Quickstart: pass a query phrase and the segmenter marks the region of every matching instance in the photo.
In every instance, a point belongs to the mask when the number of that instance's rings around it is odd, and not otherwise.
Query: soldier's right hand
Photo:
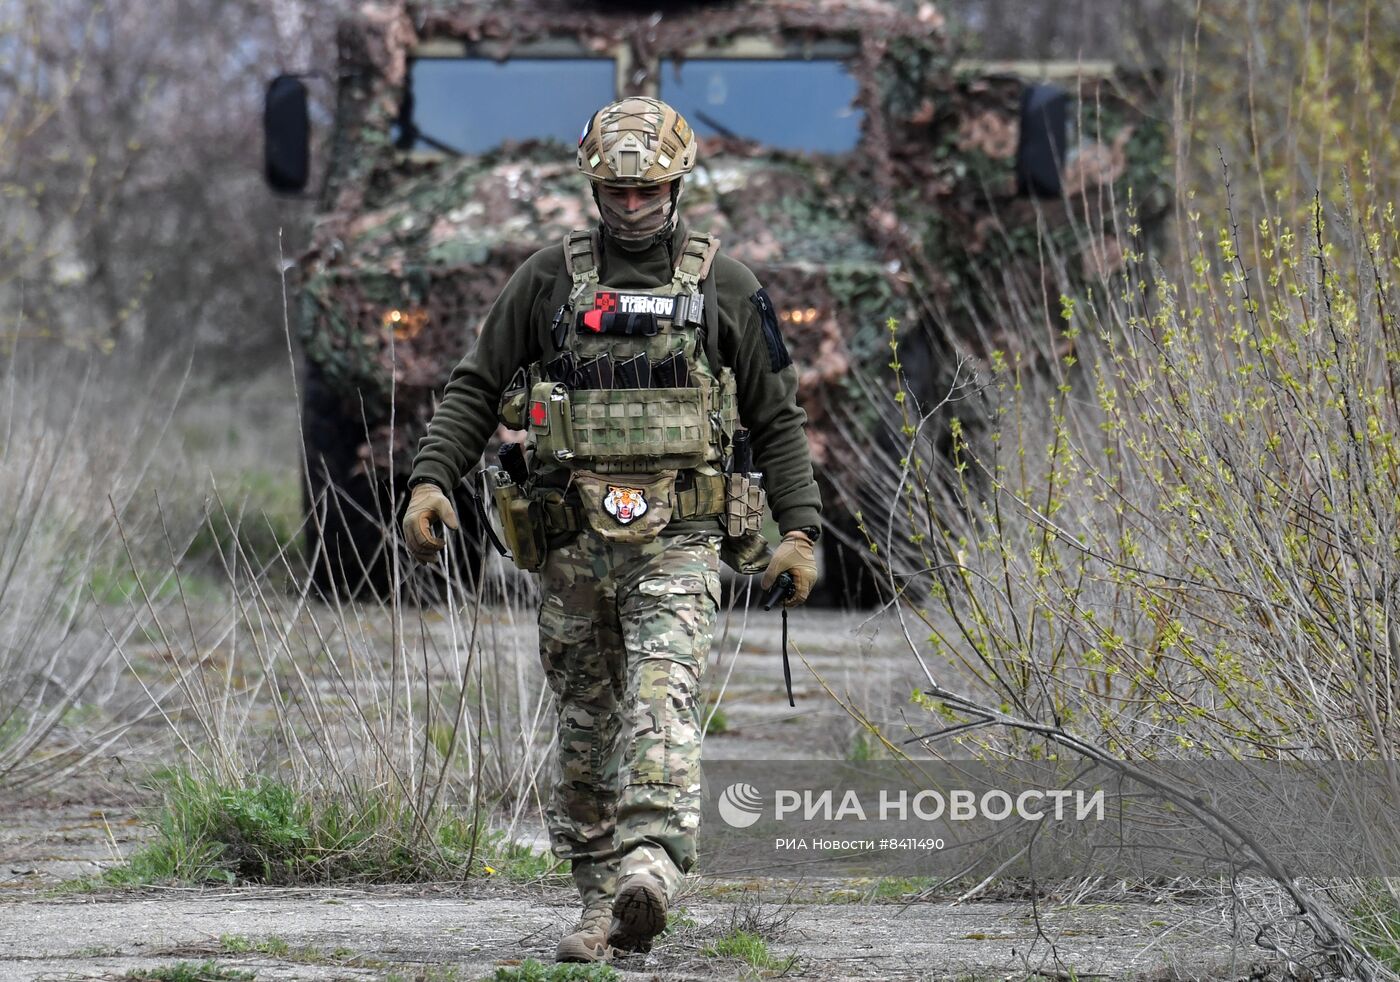
[[[801,529],[794,529],[787,532],[771,559],[761,580],[761,589],[766,592],[772,587],[781,573],[788,572],[793,577],[793,590],[784,601],[784,606],[793,607],[805,602],[818,578],[818,571],[815,560],[813,540]]]
[[[403,533],[409,552],[421,563],[431,562],[445,546],[445,540],[434,534],[431,525],[432,521],[439,521],[447,528],[458,531],[459,523],[453,505],[439,487],[434,484],[425,482],[414,486],[403,521]]]

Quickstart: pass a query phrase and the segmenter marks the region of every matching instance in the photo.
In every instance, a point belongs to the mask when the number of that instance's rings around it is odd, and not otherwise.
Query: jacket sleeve
[[[501,394],[518,370],[539,356],[538,307],[549,284],[547,250],[540,251],[517,270],[487,314],[475,346],[454,368],[414,459],[409,485],[430,482],[444,489],[452,489],[477,462],[497,425],[497,409]]]
[[[796,402],[797,376],[778,330],[776,312],[751,272],[738,263],[725,263],[729,268],[717,288],[725,301],[721,309],[721,351],[735,372],[739,413],[743,423],[750,431],[756,465],[763,473],[770,506],[782,533],[802,527],[821,528],[821,497],[814,476],[805,429],[806,413]]]

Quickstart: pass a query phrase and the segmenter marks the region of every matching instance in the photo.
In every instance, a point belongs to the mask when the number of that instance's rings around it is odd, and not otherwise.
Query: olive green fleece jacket
[[[486,316],[475,348],[456,366],[415,458],[410,485],[427,482],[451,489],[477,462],[496,427],[499,398],[519,369],[554,351],[549,335],[554,310],[548,309],[559,279],[568,277],[561,243],[537,251],[516,271]],[[821,503],[804,430],[807,414],[795,403],[796,371],[790,364],[774,373],[757,306],[752,298],[760,286],[753,273],[741,263],[720,254],[713,266],[714,292],[718,293],[719,346],[722,360],[734,370],[740,419],[750,432],[756,466],[763,471],[770,504],[782,532],[805,527],[820,528]],[[669,248],[663,243],[639,253],[624,251],[605,235],[600,272],[601,282],[618,289],[654,288],[671,282],[673,250],[681,249],[687,232],[679,221]],[[672,520],[668,533],[718,527],[718,519],[701,522]]]

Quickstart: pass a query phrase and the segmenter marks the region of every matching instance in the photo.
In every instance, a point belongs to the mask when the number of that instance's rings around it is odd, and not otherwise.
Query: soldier
[[[688,231],[677,212],[685,176],[696,164],[697,137],[680,114],[660,100],[634,97],[606,106],[591,117],[579,142],[577,165],[591,183],[602,222],[535,253],[517,270],[485,318],[476,347],[455,368],[415,459],[403,529],[409,550],[428,562],[445,546],[430,523],[459,527],[446,493],[476,463],[498,421],[530,431],[529,477],[503,484],[495,495],[516,564],[541,570],[540,651],[557,707],[557,776],[547,814],[554,853],[568,859],[585,908],[578,928],[558,943],[559,961],[597,961],[619,951],[649,952],[684,873],[693,867],[700,808],[701,685],[718,606],[720,556],[746,573],[763,569],[765,590],[786,570],[794,577],[787,605],[803,603],[817,578],[812,546],[820,534],[820,501],[795,392],[796,379],[771,302],[749,268],[720,254],[712,236]],[[764,567],[766,544],[755,534],[762,503],[739,475],[720,470],[733,454],[739,416],[746,425],[783,539]]]

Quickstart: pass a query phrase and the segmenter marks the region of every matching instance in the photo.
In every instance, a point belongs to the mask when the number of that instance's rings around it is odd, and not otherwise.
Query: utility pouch
[[[683,520],[710,519],[722,526],[726,505],[726,476],[706,464],[694,469],[680,472],[676,484],[676,506],[672,517]]]
[[[751,575],[761,573],[765,571],[772,557],[772,551],[767,541],[761,532],[750,532],[736,538],[726,537],[722,540],[720,554],[722,561],[737,573],[744,575]]]
[[[566,461],[574,457],[575,451],[569,390],[565,385],[546,381],[535,384],[530,391],[527,412],[527,419],[529,430],[535,441],[535,454],[556,461]]]
[[[513,430],[523,430],[526,425],[526,410],[528,395],[524,373],[517,373],[516,377],[503,394],[498,409],[498,419],[506,427]]]
[[[496,483],[493,492],[493,499],[501,524],[504,542],[516,566],[525,571],[537,571],[543,566],[547,553],[546,529],[541,506],[505,473],[497,470],[493,474]]]
[[[725,502],[724,521],[726,538],[738,538],[748,533],[757,533],[762,531],[766,493],[759,478],[751,473],[730,473],[725,475]]]
[[[579,493],[585,517],[590,527],[600,536],[610,541],[628,543],[643,543],[652,541],[670,521],[675,507],[677,470],[671,469],[647,474],[601,474],[580,469],[573,474],[573,482]]]

